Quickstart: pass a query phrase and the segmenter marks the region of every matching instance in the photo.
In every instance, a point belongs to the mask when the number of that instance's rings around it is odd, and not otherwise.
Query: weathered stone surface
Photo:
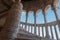
[[[28,11],[35,11],[35,12],[39,10],[40,11],[40,10],[44,10],[47,11],[48,8],[51,6],[53,7],[56,8],[56,6],[58,2],[58,0],[33,0],[28,2],[23,2],[23,6],[24,6],[23,9]],[[49,5],[51,5],[49,6]],[[53,6],[52,5],[53,5]],[[39,10],[40,9],[40,10]]]
[[[22,4],[18,2],[19,3],[15,3],[12,7],[11,10],[6,13],[8,13],[6,21],[4,25],[4,29],[3,27],[1,34],[0,32],[0,40],[14,40],[15,38],[16,36],[17,38],[18,29],[19,31],[19,26],[18,26],[20,23],[20,19],[19,21],[22,9]]]

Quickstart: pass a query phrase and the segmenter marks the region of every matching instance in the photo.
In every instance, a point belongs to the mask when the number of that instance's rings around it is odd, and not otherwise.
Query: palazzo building
[[[60,21],[59,17],[60,19],[59,15],[60,15],[58,11],[56,11],[60,8],[58,7],[57,6],[59,1],[60,3],[60,0],[0,0],[0,40],[60,40]],[[51,9],[54,13],[56,20],[51,22],[47,22],[47,12],[50,7]],[[42,24],[43,23],[37,24],[37,20],[43,19],[42,18],[42,17],[39,19],[37,19],[37,17],[39,13],[39,12],[43,12],[42,13],[44,19],[44,23]],[[33,17],[34,21],[35,22],[30,21],[33,23],[29,23],[28,20],[29,16],[33,11],[33,16],[31,18]],[[21,18],[25,19],[25,22],[21,21]],[[25,18],[22,17],[22,14],[25,13],[25,17],[24,15]],[[49,16],[51,16],[50,14]],[[53,18],[52,20],[54,20]]]

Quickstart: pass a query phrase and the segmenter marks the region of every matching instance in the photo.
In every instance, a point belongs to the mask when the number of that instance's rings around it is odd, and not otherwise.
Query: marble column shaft
[[[36,13],[34,11],[34,34],[36,34]]]
[[[25,27],[25,31],[27,29],[27,25],[28,17],[28,12],[26,12],[26,20],[25,24],[26,22]]]
[[[46,18],[46,14],[43,9],[44,20],[45,22],[46,33],[46,37],[49,39],[50,38],[49,35],[47,23]]]

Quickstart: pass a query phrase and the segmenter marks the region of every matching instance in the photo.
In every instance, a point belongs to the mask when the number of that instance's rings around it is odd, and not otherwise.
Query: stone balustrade
[[[45,24],[36,24],[36,28],[35,27],[34,24],[27,23],[27,24],[23,22],[20,22],[20,27],[22,27],[23,30],[25,30],[36,35],[37,35],[41,37],[42,36],[43,39],[46,38],[46,33],[45,32],[46,32],[46,29],[45,29],[46,27],[45,27]],[[59,40],[59,36],[57,31],[57,28],[56,27],[58,27],[59,28],[59,26],[58,26],[58,22],[57,21],[51,22],[50,23],[47,23],[47,28],[48,28],[48,30],[50,29],[50,34],[49,31],[48,32],[50,38],[51,39],[53,40],[54,39],[54,32],[53,31],[55,31],[56,39]],[[36,33],[34,31],[36,31]],[[53,30],[54,27],[54,30]],[[25,25],[27,25],[25,26]],[[59,29],[58,30],[59,31]],[[41,33],[43,33],[41,34]],[[60,20],[59,20],[60,21]],[[37,29],[37,30],[36,29]],[[45,32],[44,31],[45,31]]]

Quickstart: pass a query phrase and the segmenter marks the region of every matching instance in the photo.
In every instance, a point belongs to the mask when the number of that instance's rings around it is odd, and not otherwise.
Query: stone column
[[[28,26],[28,32],[30,32],[30,26]]]
[[[44,28],[42,26],[42,36],[44,39]]]
[[[38,34],[40,37],[40,27],[38,27]]]
[[[59,30],[60,32],[60,21],[58,17],[57,11],[54,9],[55,17],[56,15],[56,20],[58,24]]]
[[[28,16],[28,12],[26,12],[26,16],[25,27],[25,31],[27,27]]]
[[[60,30],[60,23],[59,18],[57,12],[57,7],[56,9],[57,5],[56,3],[58,2],[54,3],[53,1],[55,0],[52,0],[52,4],[51,5],[53,11],[54,11],[56,18],[57,23],[58,21],[59,32]],[[57,0],[57,1],[58,1],[59,0]]]
[[[4,29],[3,27],[1,34],[0,35],[0,40],[15,40],[15,39],[17,36],[17,34],[19,30],[20,26],[18,26],[20,23],[20,18],[23,6],[22,5],[20,1],[21,0],[16,0],[13,5],[11,9],[9,10],[11,11],[8,11],[7,19],[4,25]]]
[[[36,34],[36,13],[34,11],[34,34]]]
[[[47,23],[46,18],[46,12],[45,14],[44,9],[43,11],[44,19],[46,31],[46,38],[49,39],[50,38],[49,35]]]
[[[23,28],[23,23],[22,25],[22,30]]]
[[[55,24],[54,26],[55,32],[57,40],[59,40],[58,35]]]
[[[58,23],[59,33],[60,31],[60,21],[59,19]]]
[[[31,26],[31,34],[33,31],[33,26]]]
[[[51,34],[52,40],[54,39],[52,28],[52,26],[50,26]]]

